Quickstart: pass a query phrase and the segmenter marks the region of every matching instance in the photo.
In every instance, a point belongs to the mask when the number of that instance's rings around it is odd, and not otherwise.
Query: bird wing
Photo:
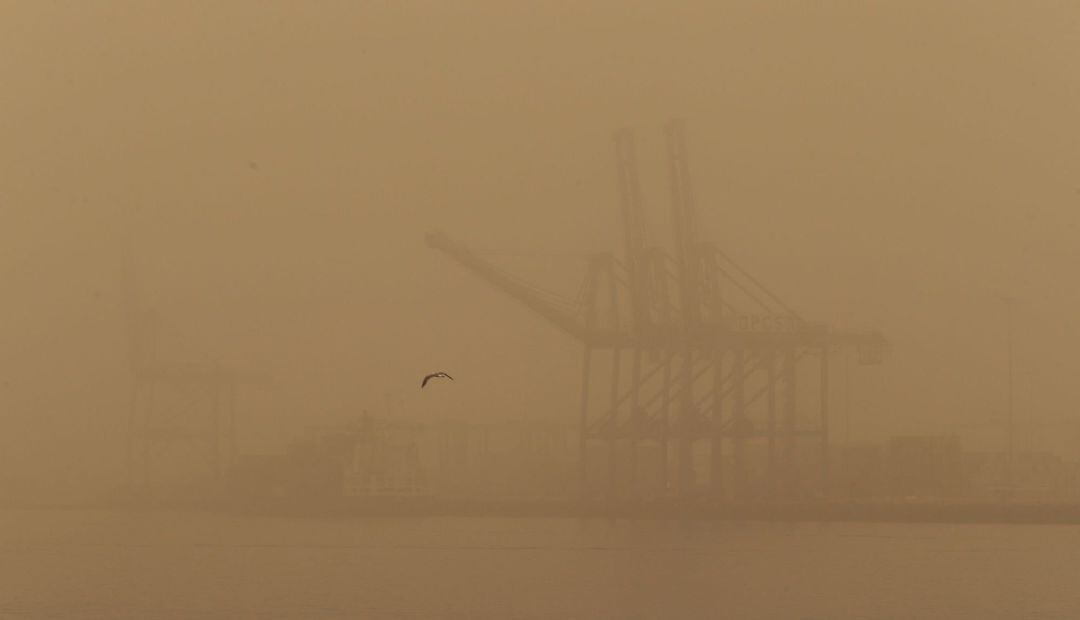
[[[423,388],[430,379],[443,377],[452,380],[454,379],[451,376],[444,372],[439,372],[433,373],[425,376],[422,381],[421,388]]]

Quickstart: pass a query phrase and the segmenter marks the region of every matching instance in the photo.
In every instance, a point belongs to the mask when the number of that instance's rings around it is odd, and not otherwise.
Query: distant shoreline
[[[653,503],[549,501],[463,500],[431,500],[425,501],[373,502],[342,502],[324,506],[301,506],[289,504],[236,505],[230,512],[236,514],[305,517],[481,517],[586,518],[653,520],[744,521],[777,522],[972,523],[1080,525],[1080,504],[984,503],[854,503],[825,502],[778,504],[761,504],[658,502]]]
[[[581,518],[659,520],[798,522],[934,523],[1080,525],[1080,503],[932,502],[815,502],[791,503],[714,503],[681,501],[623,502],[548,500],[421,498],[388,499],[374,500],[293,500],[285,499],[241,501],[180,501],[164,502],[114,501],[67,503],[0,503],[0,510],[108,510],[137,511],[192,511],[256,517],[324,518],[421,518],[434,517]]]

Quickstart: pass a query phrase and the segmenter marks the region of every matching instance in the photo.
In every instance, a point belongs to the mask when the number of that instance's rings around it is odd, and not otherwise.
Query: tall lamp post
[[[1006,472],[1006,489],[1007,497],[1011,497],[1014,490],[1014,452],[1015,446],[1013,364],[1014,357],[1013,344],[1013,327],[1014,305],[1015,300],[1012,296],[1004,295],[1001,298],[1006,307],[1007,335],[1007,439]]]

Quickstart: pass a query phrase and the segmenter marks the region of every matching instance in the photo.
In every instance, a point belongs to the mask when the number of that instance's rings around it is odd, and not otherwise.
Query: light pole
[[[1014,485],[1014,450],[1015,444],[1014,421],[1013,350],[1013,332],[1014,298],[1005,294],[1002,298],[1006,306],[1007,319],[1007,427],[1006,484],[1007,496],[1011,497]]]

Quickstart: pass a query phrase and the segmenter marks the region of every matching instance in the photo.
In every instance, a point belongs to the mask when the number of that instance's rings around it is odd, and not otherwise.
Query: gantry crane
[[[830,352],[842,348],[855,348],[862,364],[879,364],[887,344],[880,332],[844,332],[804,321],[794,310],[715,245],[699,240],[683,123],[676,119],[665,126],[673,251],[649,245],[632,131],[624,129],[615,133],[616,174],[623,236],[623,260],[608,253],[591,256],[576,300],[560,300],[503,270],[484,257],[442,233],[429,233],[426,242],[489,284],[513,298],[583,345],[579,431],[579,487],[584,497],[590,495],[590,445],[595,442],[607,445],[606,496],[636,498],[642,494],[691,496],[695,491],[693,459],[695,447],[704,441],[709,447],[709,485],[713,498],[747,499],[751,490],[746,469],[746,443],[757,438],[766,440],[765,491],[772,497],[795,495],[803,489],[797,478],[796,443],[801,436],[818,440],[819,491],[828,492],[828,397]],[[800,416],[799,367],[816,358],[817,417]],[[637,449],[646,443],[658,447],[657,482],[650,491],[642,486]],[[599,353],[606,353],[610,363],[606,387],[607,404],[597,415],[592,413],[596,380],[593,371]],[[629,355],[630,378],[623,386],[622,361]],[[732,472],[725,472],[725,444],[730,444]],[[669,454],[674,446],[677,467],[671,476]],[[750,411],[755,404],[765,413]]]
[[[265,375],[237,371],[219,363],[171,360],[164,357],[159,347],[160,321],[158,312],[145,301],[138,280],[130,247],[125,247],[122,267],[123,299],[127,322],[128,361],[132,379],[128,427],[127,460],[129,490],[145,494],[161,484],[159,466],[168,457],[183,451],[183,466],[193,472],[202,471],[219,483],[227,468],[233,464],[237,453],[236,403],[239,387],[246,385],[268,386],[272,381]]]

